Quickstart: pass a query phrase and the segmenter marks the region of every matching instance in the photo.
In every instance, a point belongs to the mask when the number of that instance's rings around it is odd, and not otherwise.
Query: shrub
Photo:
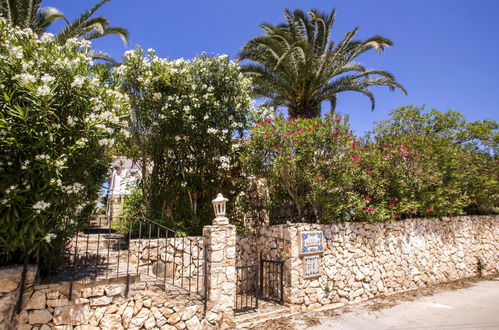
[[[303,218],[319,218],[323,221],[332,221],[339,217],[348,216],[351,207],[361,201],[351,192],[351,187],[356,164],[348,161],[351,157],[351,146],[355,139],[350,130],[347,118],[337,114],[322,118],[308,119],[291,119],[287,120],[281,115],[266,119],[254,125],[251,131],[251,138],[246,141],[243,159],[247,173],[264,179],[269,189],[269,193],[271,197],[266,206],[270,211],[278,212],[284,208],[291,214],[299,219]]]
[[[128,235],[129,233],[130,225],[132,228],[132,236],[137,237],[139,233],[139,223],[138,219],[141,219],[144,215],[144,204],[142,191],[138,186],[132,189],[130,194],[125,196],[124,199],[121,211],[118,216],[113,219],[111,226],[118,233],[124,235]]]
[[[106,150],[118,135],[123,124],[122,119],[129,109],[127,98],[103,79],[102,71],[93,65],[89,55],[89,42],[70,39],[63,47],[53,41],[51,34],[45,34],[39,38],[29,30],[21,30],[10,27],[0,19],[0,129],[0,234],[0,263],[19,263],[27,256],[44,267],[50,257],[59,254],[55,249],[62,246],[65,238],[70,235],[80,217],[88,218],[96,200],[109,163]]]
[[[238,190],[240,144],[235,139],[243,136],[249,117],[252,100],[249,94],[249,81],[243,77],[237,64],[228,60],[227,56],[210,57],[205,55],[199,56],[190,61],[181,59],[173,61],[158,58],[152,49],[145,55],[141,48],[126,53],[122,66],[116,70],[123,85],[123,91],[129,94],[133,107],[133,113],[130,119],[131,139],[123,142],[122,153],[140,162],[142,166],[142,187],[148,217],[167,224],[177,230],[199,234],[203,225],[209,223],[213,217],[211,201],[219,191],[231,198]]]
[[[264,180],[270,192],[271,200],[263,206],[271,212],[282,214],[282,208],[290,209],[297,222],[301,220],[326,222],[339,221],[390,221],[410,217],[422,217],[497,212],[499,189],[499,164],[496,154],[498,124],[494,121],[486,120],[467,123],[460,113],[450,111],[443,113],[433,110],[428,112],[416,107],[401,107],[391,112],[391,119],[380,123],[364,138],[357,138],[351,134],[347,120],[338,115],[331,114],[322,119],[294,119],[286,120],[281,116],[260,122],[251,129],[251,138],[247,141],[243,159],[248,173]]]
[[[412,106],[407,106],[394,109],[389,120],[378,123],[370,134],[372,138],[365,146],[367,150],[363,171],[378,167],[381,170],[375,170],[370,180],[377,182],[383,189],[385,195],[382,199],[389,205],[394,204],[393,210],[401,217],[454,215],[468,213],[491,213],[499,205],[496,197],[499,193],[499,168],[497,159],[498,123],[491,120],[484,120],[467,123],[461,113],[450,110],[444,113],[434,109],[430,111]],[[391,198],[399,198],[396,203],[387,201]],[[365,183],[358,186],[369,187]]]

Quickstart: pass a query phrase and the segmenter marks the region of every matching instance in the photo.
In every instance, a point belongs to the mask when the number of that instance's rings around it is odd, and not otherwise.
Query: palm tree
[[[64,44],[69,38],[74,38],[90,40],[113,34],[119,36],[126,45],[129,34],[127,29],[120,27],[111,26],[106,18],[101,16],[92,18],[91,16],[102,6],[110,0],[102,0],[93,7],[81,14],[78,18],[71,22],[69,22],[62,12],[55,8],[51,7],[40,8],[41,4],[41,0],[0,0],[0,16],[4,17],[13,25],[23,28],[31,28],[35,33],[40,34],[45,33],[50,25],[59,19],[65,20],[67,25],[63,30],[56,34],[55,38],[60,44]],[[93,50],[91,56],[96,59],[102,59],[112,63],[115,63],[111,56],[103,52]]]
[[[5,18],[12,25],[22,28],[31,28],[35,33],[40,34],[46,31],[49,26],[59,19],[62,19],[69,23],[63,13],[57,9],[52,7],[48,7],[40,8],[41,0],[0,0],[0,16]]]
[[[298,9],[293,12],[289,10],[284,11],[286,23],[275,26],[270,24],[259,25],[266,33],[249,40],[244,46],[238,56],[239,61],[248,60],[253,62],[242,65],[243,73],[252,78],[254,96],[267,98],[271,106],[286,106],[290,116],[310,118],[320,116],[322,101],[330,101],[331,111],[335,110],[338,93],[346,91],[356,91],[370,98],[374,110],[375,99],[368,87],[376,85],[386,86],[393,90],[397,88],[407,94],[406,90],[396,81],[392,74],[385,71],[367,69],[362,64],[355,62],[355,58],[373,48],[380,54],[386,46],[392,46],[392,41],[381,36],[376,35],[366,40],[353,40],[358,28],[350,32],[338,43],[329,40],[335,19],[335,9],[329,15],[314,9],[307,14]]]

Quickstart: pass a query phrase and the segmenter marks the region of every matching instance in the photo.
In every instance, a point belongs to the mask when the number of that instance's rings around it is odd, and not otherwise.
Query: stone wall
[[[130,261],[135,266],[139,261],[139,273],[146,274],[162,279],[166,276],[167,280],[174,280],[175,285],[187,288],[190,283],[190,288],[201,293],[203,289],[204,254],[202,237],[177,237],[179,238],[157,239],[134,239],[130,241]]]
[[[236,266],[243,266],[256,264],[258,262],[257,245],[257,240],[255,234],[246,234],[242,235],[236,235]]]
[[[294,304],[298,304],[304,309],[339,302],[359,301],[381,295],[413,289],[430,284],[475,276],[481,273],[485,275],[499,272],[499,216],[463,216],[438,219],[412,219],[391,223],[343,223],[327,225],[311,224],[298,224],[275,226],[282,228],[285,237],[291,238],[283,251],[286,266],[285,301]],[[300,254],[300,231],[321,230],[324,234],[324,252],[320,259],[320,276],[309,279],[303,277],[303,258]]]
[[[12,266],[8,267],[4,267],[0,268],[0,329],[7,329],[13,327],[12,322],[14,314],[14,310],[20,294],[21,278],[23,266]],[[29,265],[26,270],[25,291],[24,298],[29,297],[30,291],[29,285],[34,282],[35,276],[37,271],[35,266]]]
[[[204,319],[203,302],[192,295],[184,295],[173,291],[165,292],[152,283],[142,282],[131,284],[128,299],[125,295],[125,284],[121,283],[101,281],[81,282],[74,282],[71,302],[68,298],[69,288],[68,283],[46,284],[35,285],[31,295],[24,305],[23,312],[17,316],[16,329],[73,329],[78,330],[117,329],[182,329],[186,328],[191,329],[214,328],[208,320]]]

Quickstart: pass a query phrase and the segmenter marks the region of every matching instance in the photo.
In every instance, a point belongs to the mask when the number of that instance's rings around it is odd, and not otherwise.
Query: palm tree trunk
[[[294,108],[288,108],[288,113],[291,118],[304,118],[309,119],[319,117],[321,114],[321,108],[320,104],[318,105],[304,105],[300,104]]]

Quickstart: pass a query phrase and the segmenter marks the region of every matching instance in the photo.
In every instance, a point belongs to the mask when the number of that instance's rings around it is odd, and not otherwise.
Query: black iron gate
[[[284,286],[283,279],[284,261],[278,261],[261,259],[259,264],[244,266],[236,266],[237,280],[236,287],[235,312],[241,312],[258,309],[258,301],[261,299],[276,302],[280,304],[284,304],[283,294]]]
[[[252,310],[256,310],[258,307],[258,282],[259,284],[258,278],[259,268],[258,263],[254,265],[242,266],[237,266],[236,269],[237,277],[236,290],[235,307],[234,312],[242,312]]]
[[[284,303],[283,294],[284,286],[283,279],[284,273],[283,275],[284,261],[264,260],[263,258],[260,262],[260,286],[259,295],[261,299],[273,301],[282,304]]]

